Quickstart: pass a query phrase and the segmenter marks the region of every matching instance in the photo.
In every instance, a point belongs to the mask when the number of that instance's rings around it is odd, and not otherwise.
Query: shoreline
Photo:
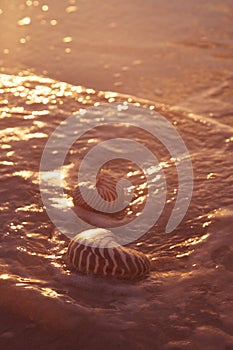
[[[231,13],[233,6],[229,0],[224,0],[221,4],[216,0],[209,2],[204,7],[201,0],[188,2],[184,0],[176,1],[172,3],[167,0],[149,1],[146,4],[143,0],[120,2],[117,7],[114,0],[99,4],[90,0],[78,2],[74,1],[64,3],[54,4],[52,0],[47,0],[46,11],[42,10],[43,5],[26,5],[21,0],[17,0],[14,6],[1,5],[0,19],[7,35],[0,37],[3,50],[0,54],[1,73],[18,69],[31,69],[35,74],[47,76],[59,81],[65,81],[74,85],[82,85],[92,89],[117,92],[172,105],[181,103],[191,96],[222,82],[226,80],[233,70],[232,55],[233,51],[231,26],[233,17]],[[26,25],[19,25],[21,18],[30,18],[30,23]]]

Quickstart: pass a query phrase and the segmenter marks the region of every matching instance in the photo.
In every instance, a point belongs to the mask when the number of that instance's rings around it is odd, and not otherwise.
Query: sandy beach
[[[232,190],[233,98],[233,4],[231,0],[216,1],[182,0],[137,0],[117,1],[77,0],[13,1],[1,0],[0,5],[0,106],[1,120],[0,137],[1,195],[0,212],[0,348],[11,350],[17,349],[54,350],[72,349],[173,350],[233,350],[232,315],[232,267],[233,263],[232,232],[233,194]],[[152,167],[153,183],[147,183],[138,168],[128,161],[120,163],[119,159],[125,159],[125,149],[117,149],[118,162],[105,166],[112,174],[125,175],[134,185],[135,203],[128,207],[129,216],[132,208],[140,213],[147,190],[155,188],[158,203],[164,186],[159,170],[164,172],[167,188],[164,212],[147,233],[129,246],[147,255],[151,265],[151,274],[140,281],[124,281],[83,275],[74,271],[64,258],[70,238],[59,229],[50,218],[41,197],[39,181],[41,159],[47,142],[56,128],[79,110],[76,129],[89,131],[71,145],[62,169],[62,183],[65,199],[71,202],[73,190],[77,183],[77,168],[85,154],[104,141],[118,137],[137,141],[157,156],[158,167]],[[138,132],[126,125],[121,129],[116,128],[116,110],[123,112],[118,119],[127,117],[124,108],[131,104],[139,110],[130,116],[145,124],[149,130],[161,130],[159,114],[178,132],[187,148],[193,169],[193,191],[189,208],[179,224],[170,234],[165,233],[166,225],[177,200],[181,177],[185,190],[191,186],[184,173],[179,177],[178,169],[184,164],[188,154],[175,157],[164,144],[149,133]],[[68,134],[58,137],[51,164],[58,156],[64,140],[70,140],[75,130],[70,130]],[[103,129],[88,130],[93,120],[99,123],[108,122]],[[48,193],[56,205],[60,204],[54,192]],[[190,199],[187,195],[179,204],[178,209]],[[165,141],[172,139],[168,131],[163,134]],[[177,156],[177,144],[175,138],[173,150]],[[92,119],[87,114],[94,107]]]
[[[176,104],[183,101],[190,96],[224,81],[232,72],[232,4],[230,0],[208,2],[183,0],[172,2],[165,0],[110,1],[104,2],[90,0],[86,1],[66,1],[62,2],[52,1],[43,2],[35,1],[17,1],[13,3],[6,1],[1,2],[2,13],[0,18],[2,28],[0,40],[2,49],[0,56],[2,72],[20,69],[28,69],[38,74],[43,74],[55,79],[104,91],[116,91],[170,104]]]

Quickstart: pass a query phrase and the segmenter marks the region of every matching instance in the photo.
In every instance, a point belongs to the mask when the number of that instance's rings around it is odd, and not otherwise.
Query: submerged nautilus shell
[[[112,232],[104,228],[96,228],[84,231],[76,235],[70,242],[68,247],[67,256],[68,262],[74,267],[76,271],[86,274],[121,277],[127,279],[139,278],[148,274],[150,270],[150,262],[146,255],[138,251],[119,244],[116,235]],[[116,180],[108,175],[102,175],[96,186],[98,191],[102,198],[111,203],[113,201],[119,196],[124,197],[124,193],[120,190],[116,191]],[[78,187],[74,192],[74,205],[81,208],[92,216],[96,216],[97,221],[101,216],[100,212],[93,210],[83,199]],[[95,191],[89,188],[88,196],[95,201],[97,197],[95,199]]]
[[[104,203],[99,201],[99,196],[107,202],[108,207],[111,207],[111,205],[114,201],[118,200],[119,203],[124,201],[124,191],[123,187],[119,185],[116,178],[108,174],[103,174],[98,177],[96,185],[96,191],[94,188],[90,187],[86,184],[81,184],[81,186],[76,187],[73,193],[73,201],[75,206],[81,207],[85,209],[93,212],[98,211],[105,212],[105,208]],[[85,188],[85,194],[87,199],[91,206],[84,200],[81,192],[81,188]],[[99,210],[92,209],[98,204]]]

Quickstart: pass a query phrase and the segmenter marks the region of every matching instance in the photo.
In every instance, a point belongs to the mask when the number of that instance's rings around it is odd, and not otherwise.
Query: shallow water
[[[137,99],[132,96],[100,92],[22,73],[18,75],[1,75],[1,221],[1,267],[0,284],[2,309],[13,314],[10,320],[1,317],[0,345],[11,347],[17,342],[28,345],[28,339],[37,339],[37,345],[53,349],[61,349],[68,344],[73,348],[77,346],[87,349],[118,348],[131,349],[201,349],[205,346],[210,349],[229,349],[233,346],[231,305],[232,299],[232,180],[232,126],[218,118],[213,118],[187,111],[188,106],[170,107]],[[57,125],[73,112],[95,104],[116,101],[130,101],[146,108],[154,108],[173,123],[183,138],[190,152],[194,171],[194,191],[190,207],[184,219],[177,229],[170,234],[165,234],[164,230],[174,198],[174,190],[177,186],[176,172],[168,154],[154,142],[151,147],[165,171],[168,184],[168,196],[165,211],[156,225],[143,237],[131,246],[150,255],[152,270],[150,276],[144,280],[135,282],[126,282],[77,275],[69,269],[62,257],[69,239],[57,231],[46,214],[39,194],[38,175],[41,156],[48,137]],[[64,187],[68,195],[75,184],[74,165],[88,149],[88,136],[75,145],[65,163]],[[140,174],[129,164],[124,164],[123,169],[137,183]],[[106,134],[96,131],[92,138],[96,144],[105,138]],[[127,137],[141,137],[133,131],[127,131]],[[111,138],[112,128],[105,130]],[[222,116],[226,112],[222,103]],[[81,123],[86,123],[85,114]],[[111,115],[107,115],[108,121],[111,122]],[[27,333],[27,340],[22,336]]]
[[[0,347],[11,350],[20,348],[51,349],[104,349],[194,349],[229,350],[233,348],[232,287],[233,262],[232,241],[233,182],[232,168],[233,135],[232,102],[232,0],[200,1],[137,0],[98,2],[94,0],[40,1],[2,1],[0,7],[1,41],[0,60],[0,136],[1,140],[0,235]],[[150,276],[143,280],[134,282],[81,276],[70,270],[64,258],[69,238],[59,232],[46,214],[39,191],[39,167],[43,150],[49,136],[60,123],[78,110],[104,103],[110,105],[116,102],[128,102],[160,113],[176,127],[190,152],[194,174],[194,190],[189,210],[178,228],[168,235],[164,231],[177,195],[177,172],[170,154],[159,142],[133,129],[120,129],[121,136],[138,140],[150,148],[157,157],[166,177],[168,193],[164,210],[157,223],[143,237],[129,245],[149,255],[152,269]],[[73,146],[65,160],[63,184],[66,199],[70,200],[70,196],[76,184],[77,167],[84,154],[93,146],[109,137],[115,137],[116,128],[105,128],[88,133]],[[135,186],[135,204],[131,209],[139,210],[143,204],[139,197],[144,194],[144,181],[140,169],[128,162],[116,162],[108,165],[110,172],[128,176]],[[113,121],[114,115],[108,114],[104,120]],[[88,124],[84,114],[79,123]],[[155,126],[155,119],[151,116],[151,126]]]

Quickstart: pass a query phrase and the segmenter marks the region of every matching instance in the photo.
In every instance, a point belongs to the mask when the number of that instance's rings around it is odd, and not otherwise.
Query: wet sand
[[[184,101],[187,97],[225,81],[231,74],[233,69],[232,58],[233,51],[232,32],[232,1],[228,0],[221,1],[213,0],[204,3],[200,0],[194,1],[142,0],[114,1],[100,2],[95,0],[58,2],[50,0],[45,2],[35,1],[14,1],[14,5],[5,0],[1,2],[2,13],[0,17],[2,29],[0,39],[2,49],[0,53],[1,72],[17,71],[22,68],[60,80],[100,90],[116,91],[170,104],[176,104]],[[24,17],[29,18],[30,23],[22,22]]]

